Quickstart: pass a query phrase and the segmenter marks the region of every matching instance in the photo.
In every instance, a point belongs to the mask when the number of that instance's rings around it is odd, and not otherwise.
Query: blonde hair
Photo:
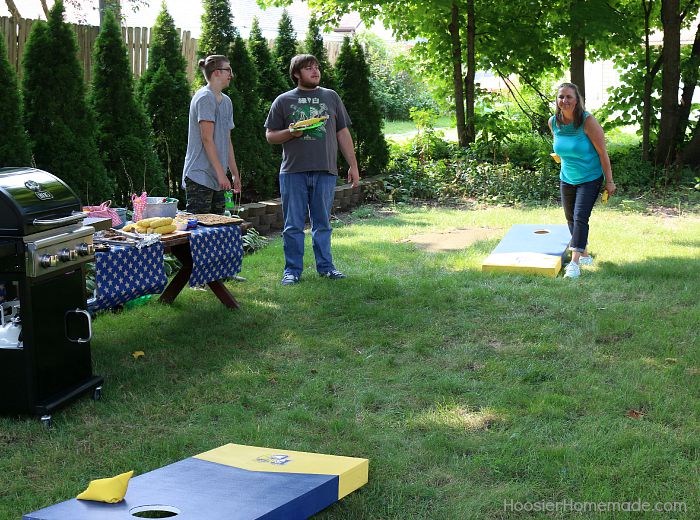
[[[229,59],[223,55],[210,55],[205,58],[199,60],[198,65],[202,71],[207,81],[209,80],[213,72],[221,67],[225,63],[230,63]]]
[[[570,88],[575,92],[576,98],[576,106],[574,110],[573,118],[574,128],[579,128],[583,123],[583,116],[585,109],[584,102],[577,85],[569,82],[564,82],[557,87],[557,94],[563,88]],[[556,107],[555,120],[558,127],[563,123],[561,111],[557,102]]]

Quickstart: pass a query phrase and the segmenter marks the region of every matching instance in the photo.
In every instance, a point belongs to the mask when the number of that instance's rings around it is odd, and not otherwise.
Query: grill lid
[[[72,189],[59,178],[43,170],[21,167],[23,168],[0,168],[0,235],[11,236],[22,236],[59,227],[76,220],[69,218],[74,211],[81,212],[80,200]],[[44,224],[34,221],[44,221]]]

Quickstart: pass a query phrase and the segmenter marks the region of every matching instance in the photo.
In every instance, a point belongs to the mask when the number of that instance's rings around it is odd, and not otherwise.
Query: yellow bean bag
[[[134,472],[130,471],[114,477],[92,480],[89,484],[86,490],[79,494],[76,498],[82,500],[96,501],[110,503],[117,503],[123,500],[128,488],[128,483]]]

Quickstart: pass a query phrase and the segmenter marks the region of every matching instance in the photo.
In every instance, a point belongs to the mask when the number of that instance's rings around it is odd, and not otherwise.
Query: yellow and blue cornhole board
[[[567,225],[553,225],[517,224],[512,227],[488,257],[482,262],[482,272],[504,272],[526,274],[535,274],[556,277],[562,266],[562,260],[566,255],[571,236]]]
[[[135,520],[134,514],[149,511],[169,512],[174,520],[241,520],[246,519],[285,520],[306,519],[364,485],[368,480],[368,460],[364,459],[230,444],[220,447],[132,478],[123,501],[115,504],[77,500],[69,500],[23,516],[23,520]]]

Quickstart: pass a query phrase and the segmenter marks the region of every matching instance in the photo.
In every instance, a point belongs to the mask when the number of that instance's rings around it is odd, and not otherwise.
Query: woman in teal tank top
[[[561,161],[560,181],[561,199],[567,221],[572,237],[570,244],[573,260],[567,265],[564,277],[575,278],[580,276],[580,265],[592,265],[592,260],[587,250],[590,213],[604,182],[609,196],[615,192],[616,187],[613,181],[611,165],[606,149],[604,133],[602,127],[592,115],[585,111],[578,87],[572,83],[564,83],[558,87],[556,114],[548,122],[554,138],[554,151]]]

